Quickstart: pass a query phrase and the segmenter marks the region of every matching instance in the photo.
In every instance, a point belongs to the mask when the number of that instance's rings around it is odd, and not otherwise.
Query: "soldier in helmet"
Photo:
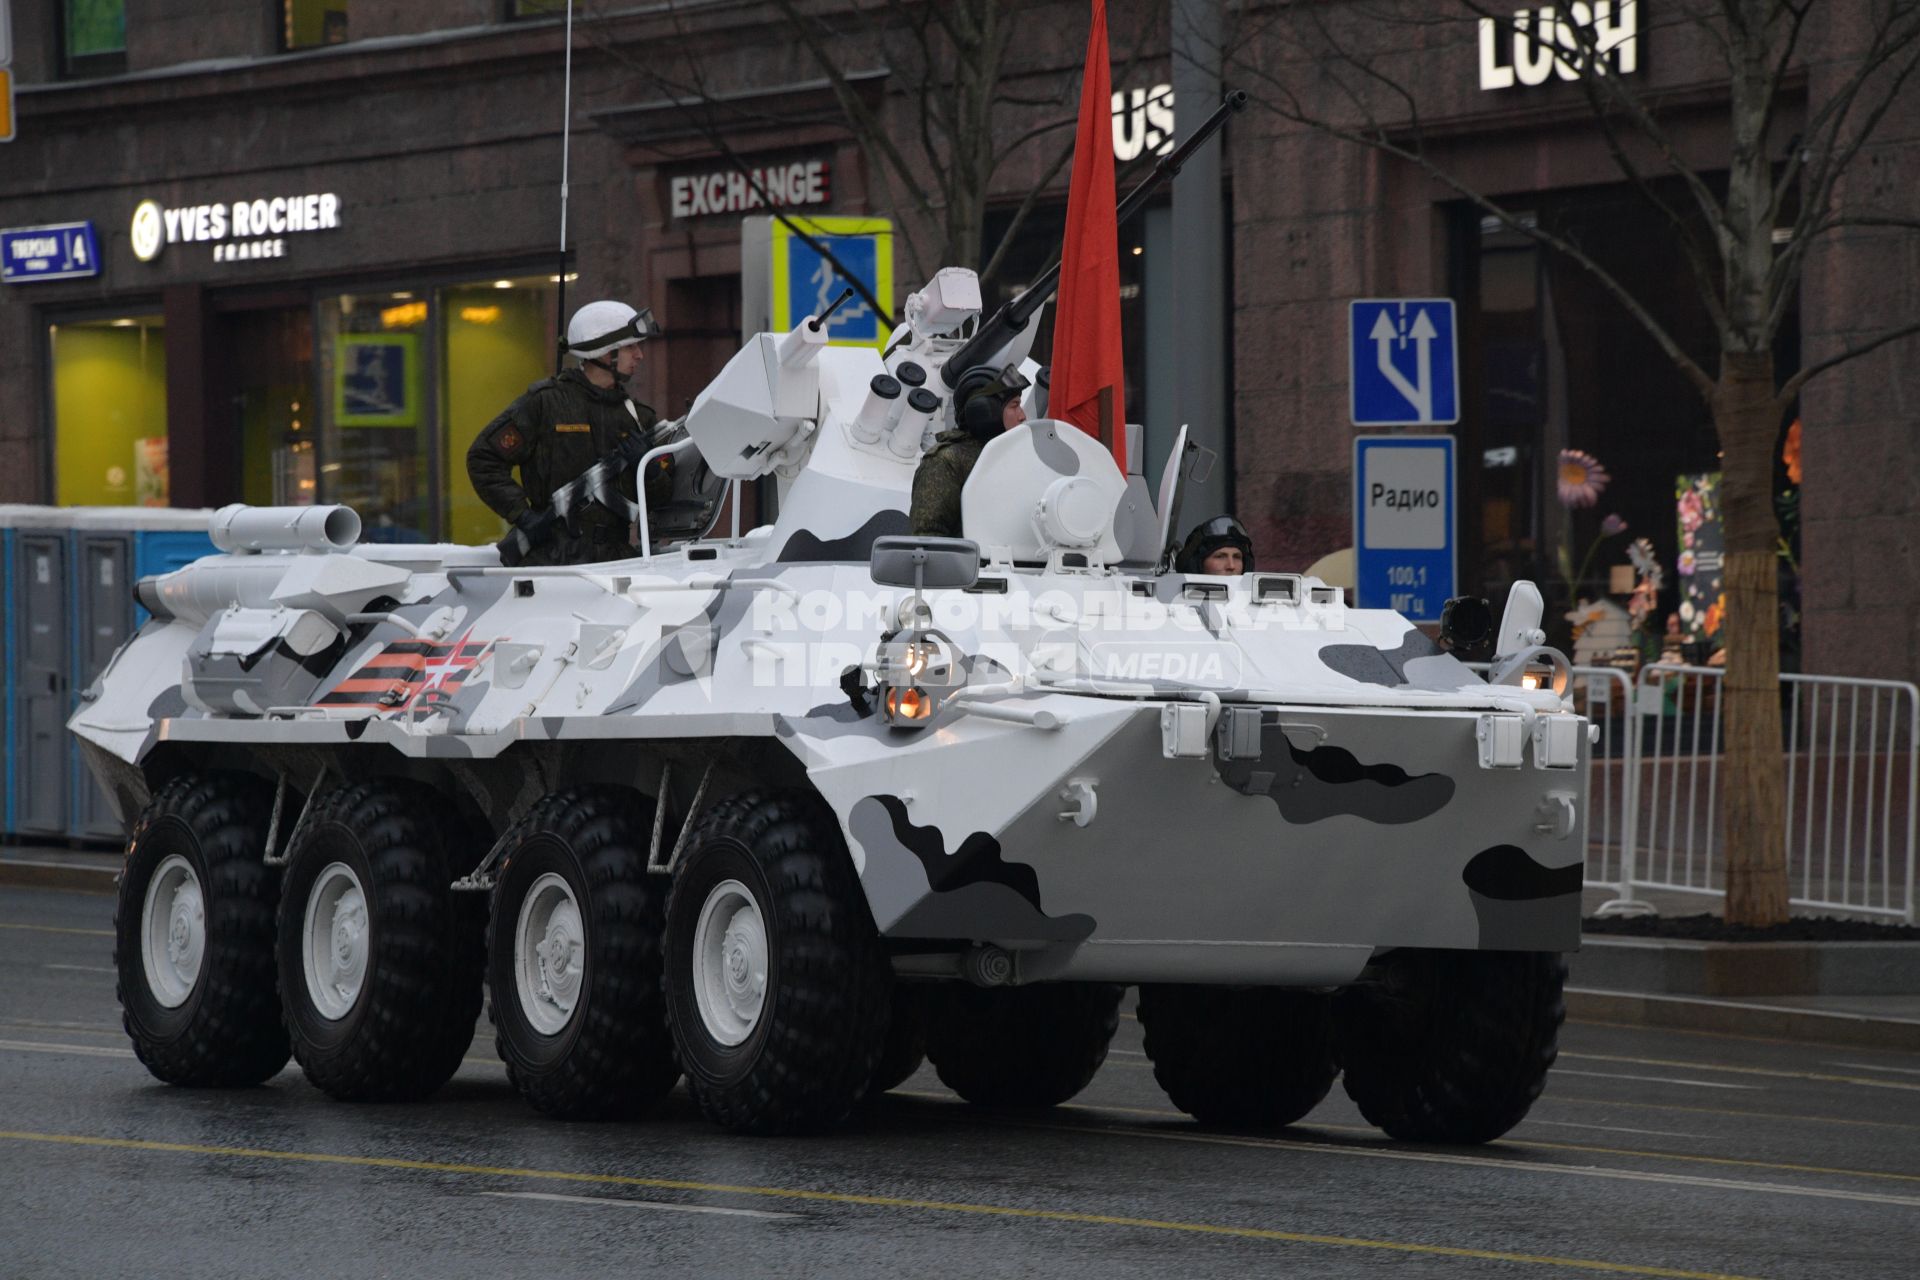
[[[966,371],[956,384],[952,398],[956,428],[938,434],[934,448],[920,461],[913,480],[910,518],[913,534],[921,536],[962,537],[962,490],[986,443],[1027,419],[1019,395],[1030,383],[1016,368],[1001,370],[983,366]]]
[[[1222,514],[1200,524],[1189,533],[1175,560],[1174,569],[1180,573],[1235,576],[1254,570],[1254,558],[1251,538],[1238,521]]]
[[[629,397],[623,386],[642,360],[642,341],[659,333],[651,313],[617,301],[595,301],[576,310],[569,324],[563,350],[580,361],[555,377],[535,383],[481,431],[467,453],[468,472],[476,492],[492,510],[527,533],[532,546],[523,563],[575,565],[634,556],[628,521],[596,504],[580,510],[569,525],[543,526],[537,519],[554,490],[570,482],[616,448],[631,449],[656,426],[657,414]],[[636,498],[630,474],[620,486],[630,500]]]

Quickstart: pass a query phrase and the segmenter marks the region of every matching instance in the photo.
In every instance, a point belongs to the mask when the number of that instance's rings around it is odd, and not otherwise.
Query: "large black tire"
[[[378,780],[342,786],[317,797],[291,848],[280,905],[278,950],[281,1000],[295,1057],[312,1083],[336,1099],[351,1101],[415,1101],[430,1095],[451,1077],[471,1042],[481,1003],[486,905],[480,895],[451,893],[451,880],[475,860],[465,825],[449,820],[445,801],[429,789],[402,781]],[[345,971],[329,969],[319,956],[309,976],[309,930],[318,927],[328,945],[355,958]]]
[[[1104,1062],[1116,1027],[1123,988],[1104,984],[1053,983],[1013,988],[982,989],[955,983],[939,988],[928,1009],[927,1054],[943,1084],[973,1104],[1018,1108],[1048,1108],[1070,1100],[1088,1084]]]
[[[732,1131],[767,1134],[815,1130],[841,1122],[863,1097],[886,1035],[890,977],[888,963],[835,819],[818,798],[808,793],[755,791],[722,801],[700,816],[675,877],[667,908],[666,987],[670,1023],[691,1094],[707,1118]]]
[[[1520,1122],[1542,1090],[1546,1075],[1557,1055],[1557,1033],[1564,1019],[1563,985],[1567,970],[1563,956],[1553,953],[1408,950],[1390,954],[1362,982],[1339,993],[1335,1008],[1336,1050],[1347,1092],[1369,1122],[1401,1140],[1453,1144],[1477,1144],[1495,1140]]]
[[[644,797],[624,788],[584,787],[546,796],[507,834],[502,867],[493,894],[488,939],[488,983],[498,1051],[516,1088],[536,1110],[564,1119],[622,1118],[640,1113],[670,1091],[680,1074],[666,1022],[662,978],[662,939],[667,881],[646,871],[652,806]]]
[[[1304,1117],[1326,1096],[1337,1073],[1332,1046],[1330,998],[1326,994],[1278,989],[1142,984],[1137,1013],[1157,1081],[1177,1107],[1205,1124],[1265,1128],[1284,1127]]]
[[[180,775],[160,787],[134,826],[119,887],[115,919],[115,965],[124,1025],[139,1059],[160,1081],[183,1086],[237,1087],[257,1085],[278,1073],[288,1061],[290,1048],[281,1017],[274,972],[274,917],[279,878],[263,862],[272,801],[272,785],[242,773]],[[149,903],[149,891],[164,864],[165,880]],[[151,935],[155,955],[144,949]]]
[[[897,1087],[913,1076],[925,1060],[927,987],[895,980],[893,987],[887,1033],[866,1091],[867,1098],[877,1097]]]

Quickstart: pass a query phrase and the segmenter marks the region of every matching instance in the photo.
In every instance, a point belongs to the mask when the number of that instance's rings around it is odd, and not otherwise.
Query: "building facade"
[[[493,413],[553,368],[559,312],[594,296],[651,304],[665,329],[633,388],[665,417],[681,413],[753,321],[743,287],[742,219],[765,214],[755,183],[798,216],[887,217],[895,226],[892,307],[942,261],[954,189],[935,163],[968,119],[998,135],[975,266],[994,258],[989,293],[1010,297],[1057,248],[1086,16],[1079,0],[1003,4],[1016,28],[990,109],[968,113],[966,93],[913,60],[908,3],[895,26],[834,21],[816,47],[761,2],[578,5],[570,118],[563,111],[565,27],[551,0],[14,0],[17,139],[0,148],[0,228],[93,224],[97,274],[9,278],[0,297],[0,500],[86,504],[348,501],[376,537],[481,540],[499,531],[465,480],[465,446]],[[1560,605],[1626,600],[1628,545],[1645,536],[1664,576],[1655,626],[1674,613],[1699,654],[1712,647],[1710,515],[1717,453],[1706,405],[1621,306],[1593,280],[1417,168],[1289,122],[1260,104],[1284,92],[1333,94],[1332,61],[1301,46],[1276,6],[1113,0],[1109,21],[1122,186],[1204,111],[1166,90],[1198,64],[1257,100],[1227,127],[1219,170],[1203,180],[1218,206],[1225,270],[1185,275],[1194,187],[1177,185],[1121,232],[1131,416],[1144,421],[1148,475],[1157,476],[1197,368],[1222,379],[1226,406],[1193,427],[1223,455],[1215,495],[1253,529],[1262,567],[1301,569],[1354,542],[1347,302],[1360,297],[1453,297],[1460,334],[1459,588],[1497,597],[1516,576],[1540,578]],[[1920,424],[1912,340],[1890,344],[1811,383],[1778,467],[1792,644],[1806,669],[1913,679],[1920,671]],[[1577,238],[1704,361],[1714,344],[1673,232],[1623,180],[1577,84],[1539,71],[1538,50],[1502,26],[1489,55],[1470,24],[1364,32],[1354,38],[1419,92],[1426,153],[1519,216]],[[1920,316],[1920,247],[1902,232],[1860,228],[1823,238],[1776,352],[1783,373]],[[1658,90],[1679,147],[1707,174],[1727,148],[1725,73],[1703,37],[1641,0],[1626,75]],[[1838,198],[1876,207],[1920,188],[1920,108],[1911,92],[1890,113]],[[1867,5],[1835,5],[1782,94],[1784,138],[1853,66]],[[1595,458],[1611,478],[1590,507],[1560,501],[1561,451]],[[569,119],[567,251],[560,251],[563,116]],[[1194,314],[1218,316],[1225,342],[1200,344]],[[877,129],[908,153],[892,164],[871,145]],[[1211,8],[1200,36],[1175,28]]]

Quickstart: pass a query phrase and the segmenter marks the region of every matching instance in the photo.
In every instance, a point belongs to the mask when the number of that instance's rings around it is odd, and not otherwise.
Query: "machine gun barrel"
[[[555,537],[560,526],[585,507],[597,503],[628,521],[637,518],[637,507],[618,492],[618,482],[626,469],[637,464],[655,442],[676,424],[671,422],[659,424],[651,431],[638,433],[600,458],[581,475],[554,490],[546,506],[516,525],[497,544],[503,566],[518,567],[536,548]]]
[[[941,374],[950,388],[966,370],[982,362],[1024,329],[1033,316],[1056,292],[1061,267],[1058,261],[1022,293],[1001,307],[942,367]],[[1191,155],[1224,124],[1229,116],[1244,108],[1249,98],[1244,90],[1229,90],[1218,107],[1187,140],[1163,158],[1116,208],[1116,226],[1123,224],[1146,203],[1160,183],[1177,175]]]

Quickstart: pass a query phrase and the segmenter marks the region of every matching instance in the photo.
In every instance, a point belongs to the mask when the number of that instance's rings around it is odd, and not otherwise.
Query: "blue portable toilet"
[[[5,705],[4,822],[0,832],[14,839],[58,839],[66,834],[70,747],[65,726],[72,700],[72,665],[68,607],[71,510],[44,506],[0,506],[0,561],[4,561],[3,608]]]
[[[171,571],[215,552],[208,533],[212,510],[134,507],[72,508],[69,595],[73,702],[69,715],[121,646],[149,617],[134,598],[134,584],[141,578]],[[78,737],[69,737],[67,835],[76,840],[119,841],[125,832],[106,795],[86,767]]]

